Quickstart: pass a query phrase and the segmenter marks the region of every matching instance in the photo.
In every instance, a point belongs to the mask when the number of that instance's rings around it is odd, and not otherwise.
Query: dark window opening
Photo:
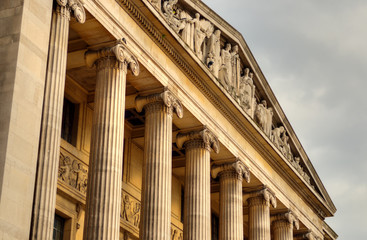
[[[76,146],[77,134],[78,117],[78,113],[79,105],[72,102],[65,98],[64,99],[63,112],[62,117],[62,121],[61,138],[62,138],[69,143],[75,146]]]
[[[63,238],[64,231],[65,219],[58,215],[55,215],[54,223],[53,234],[53,240],[62,240]]]
[[[212,227],[211,225],[212,235],[212,240],[218,240],[219,238],[219,219],[217,215],[216,217],[216,215],[212,213],[211,218],[211,223]]]

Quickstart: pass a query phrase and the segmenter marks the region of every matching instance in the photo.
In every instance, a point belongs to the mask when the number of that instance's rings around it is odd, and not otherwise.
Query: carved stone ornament
[[[225,37],[221,37],[221,32],[219,28],[215,26],[197,12],[194,12],[188,9],[183,9],[178,0],[148,0],[166,20],[168,24],[182,39],[186,44],[213,74],[218,82],[234,99],[245,112],[258,124],[260,128],[271,140],[285,157],[297,170],[306,182],[312,187],[309,175],[294,163],[294,155],[288,142],[290,138],[282,129],[283,127],[273,129],[273,119],[274,111],[264,99],[260,103],[255,97],[256,88],[254,82],[254,73],[250,71],[240,57],[240,48],[236,45],[232,48],[230,42],[236,42],[231,39],[225,39]],[[221,41],[227,42],[223,48],[221,45]],[[65,2],[67,0],[58,0]]]
[[[76,19],[79,23],[84,23],[86,19],[86,14],[84,8],[82,4],[79,0],[56,0],[57,4],[62,7],[66,7],[70,9]]]
[[[137,58],[128,50],[127,45],[124,39],[119,39],[113,47],[109,47],[96,51],[91,50],[86,52],[85,54],[85,58],[86,64],[88,67],[92,67],[96,62],[98,59],[103,58],[115,58],[121,63],[129,67],[129,68],[133,74],[133,75],[138,76],[140,71],[139,64]]]
[[[295,235],[294,238],[296,240],[321,240],[321,238],[317,236],[311,231],[308,231],[310,232]]]
[[[138,229],[140,224],[141,205],[139,201],[124,191],[122,191],[122,203],[120,216],[123,221],[129,224]]]
[[[277,204],[276,198],[275,195],[269,188],[265,187],[265,188],[259,191],[254,192],[250,193],[249,198],[247,199],[262,197],[265,201],[268,206],[270,204],[274,207],[272,208],[276,208]]]
[[[170,239],[173,240],[183,240],[183,231],[172,224],[171,225],[171,235]]]
[[[298,217],[291,211],[287,211],[289,212],[281,213],[277,214],[272,216],[272,221],[285,221],[292,225],[293,226],[298,230],[299,228],[299,222]]]
[[[159,93],[146,96],[137,96],[135,100],[135,107],[138,112],[141,112],[146,105],[151,103],[158,102],[162,102],[164,103],[166,107],[170,109],[170,111],[175,111],[178,117],[181,118],[183,117],[183,107],[180,101],[172,94],[170,90],[166,89],[161,93]]]
[[[87,189],[88,175],[88,171],[86,166],[80,161],[76,159],[75,159],[71,156],[64,155],[63,153],[60,153],[60,156],[58,172],[58,179],[63,182],[82,193],[82,194],[86,194]]]
[[[210,150],[213,149],[215,153],[219,153],[219,142],[216,136],[208,129],[204,126],[203,130],[190,132],[188,133],[178,133],[177,136],[176,143],[178,147],[178,148],[182,148],[185,143],[192,140],[202,140],[204,144],[206,149]]]
[[[248,184],[250,181],[250,172],[247,166],[244,164],[238,159],[234,160],[236,161],[232,161],[217,165],[215,163],[212,167],[211,174],[213,178],[216,178],[222,174],[228,172],[232,172],[236,174],[241,178],[243,177]]]

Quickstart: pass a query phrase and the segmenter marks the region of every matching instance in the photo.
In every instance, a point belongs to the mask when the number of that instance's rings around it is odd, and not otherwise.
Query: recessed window
[[[53,232],[53,240],[63,240],[64,228],[65,223],[65,219],[58,215],[55,215],[54,225]]]
[[[62,117],[62,121],[61,138],[73,145],[76,146],[77,136],[78,115],[78,113],[79,105],[72,102],[65,98],[64,99],[63,112]]]
[[[212,228],[211,226],[212,234],[212,240],[218,240],[219,238],[219,219],[217,215],[216,217],[216,215],[212,213],[211,222]]]

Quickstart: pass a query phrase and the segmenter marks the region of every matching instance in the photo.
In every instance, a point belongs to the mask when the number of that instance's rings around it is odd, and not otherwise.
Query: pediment
[[[142,17],[139,18],[143,25],[147,28],[151,35],[156,37],[157,41],[167,49],[178,47],[192,57],[188,64],[197,63],[208,76],[218,87],[249,120],[255,127],[278,155],[288,172],[293,172],[287,177],[300,183],[299,191],[303,192],[306,187],[325,208],[318,210],[321,217],[331,216],[335,213],[336,209],[320,179],[280,106],[261,70],[246,43],[242,35],[201,1],[179,0],[151,1],[138,1],[153,15],[155,19],[149,19],[149,24],[143,22]],[[184,68],[183,60],[172,53],[173,58]],[[169,31],[170,36],[160,33]],[[128,1],[121,0],[121,5]],[[163,24],[166,29],[160,29]]]

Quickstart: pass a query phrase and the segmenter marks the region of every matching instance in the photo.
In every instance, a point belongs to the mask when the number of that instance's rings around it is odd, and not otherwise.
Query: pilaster
[[[276,205],[276,199],[274,193],[267,188],[265,188],[259,191],[251,193],[248,199],[249,213],[249,240],[270,240],[271,233],[270,232],[270,203],[275,209]]]
[[[31,234],[31,239],[52,239],[56,200],[57,180],[57,174],[59,162],[61,127],[63,102],[66,70],[66,63],[70,16],[71,12],[78,22],[84,23],[85,19],[85,13],[82,4],[76,0],[57,0],[57,4],[52,16],[50,43],[47,67],[44,98],[39,150],[35,190],[32,219]]]
[[[238,159],[234,161],[227,162],[219,165],[214,165],[212,168],[212,177],[214,178],[219,177],[220,185],[220,206],[219,239],[222,240],[243,240],[243,208],[242,185],[243,177],[248,184],[250,181],[250,173],[247,167]]]
[[[136,59],[127,48],[125,42],[121,41],[117,41],[116,45],[112,47],[102,49],[98,51],[88,51],[85,55],[86,63],[90,66],[95,65],[97,70],[97,75],[94,106],[92,133],[92,139],[88,181],[86,213],[84,233],[84,239],[109,240],[119,239],[120,225],[121,191],[121,186],[123,159],[124,114],[126,78],[127,68],[131,69],[134,75],[138,75],[139,71],[139,66]]]
[[[145,134],[143,176],[142,199],[142,206],[140,232],[140,240],[170,240],[171,212],[171,196],[172,174],[172,117],[174,110],[181,119],[183,113],[183,109],[180,101],[175,98],[169,90],[165,90],[164,92],[147,96],[138,96],[135,101],[137,111],[139,112],[145,109]]]
[[[273,216],[272,217],[272,224],[273,236],[274,240],[293,240],[293,227],[294,227],[299,230],[299,222],[297,217],[290,211],[289,212],[277,214]]]
[[[217,153],[219,152],[219,143],[217,137],[210,131],[206,127],[203,130],[189,133],[178,133],[176,143],[179,148],[185,146],[186,153],[185,184],[184,237],[185,240],[211,240],[210,203],[210,153],[212,149]]]

